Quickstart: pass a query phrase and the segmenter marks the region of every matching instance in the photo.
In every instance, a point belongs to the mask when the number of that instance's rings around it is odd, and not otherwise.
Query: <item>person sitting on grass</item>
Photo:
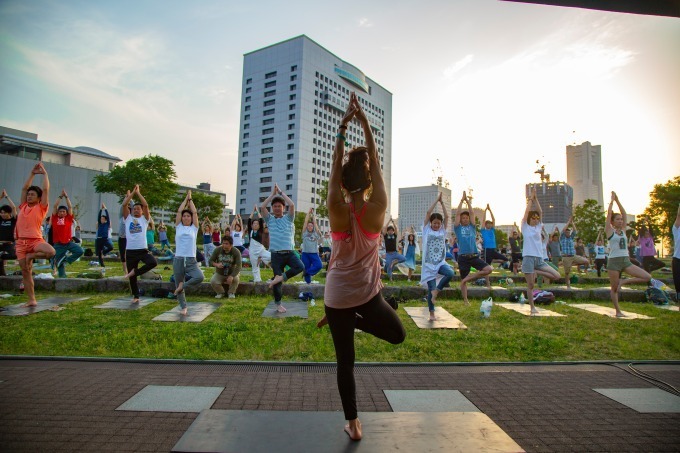
[[[261,214],[269,229],[271,261],[271,266],[275,277],[269,283],[269,287],[272,288],[278,312],[287,312],[281,303],[282,295],[282,283],[304,271],[304,266],[294,249],[294,239],[295,227],[294,223],[295,211],[295,206],[292,200],[275,184],[272,193],[263,203],[261,207]],[[272,213],[270,213],[266,206],[271,202]],[[288,212],[284,214],[286,203],[288,207]],[[289,266],[288,270],[284,272],[285,266]]]
[[[358,329],[394,344],[402,343],[407,334],[395,310],[382,297],[381,267],[379,261],[378,248],[388,200],[378,154],[368,118],[361,107],[356,94],[352,93],[347,110],[341,121],[333,154],[327,201],[333,242],[325,291],[325,316],[316,326],[329,325],[336,354],[337,366],[337,381],[345,418],[348,422],[344,429],[351,439],[357,441],[362,438],[362,427],[358,418],[354,374],[355,349],[354,342],[354,331]],[[356,116],[363,129],[366,145],[354,148],[346,156],[344,150],[348,123]]]
[[[204,279],[204,274],[200,269],[196,257],[196,244],[198,229],[198,217],[197,210],[193,203],[191,196],[191,190],[188,190],[184,200],[180,205],[177,212],[175,221],[176,225],[175,238],[175,253],[173,261],[173,271],[176,287],[174,292],[180,305],[181,311],[181,315],[187,315],[187,307],[185,293],[186,289],[193,287],[201,283]],[[185,276],[189,276],[189,280],[186,280]]]
[[[6,276],[5,265],[5,261],[16,259],[16,254],[14,233],[17,220],[17,208],[4,189],[3,189],[0,200],[7,199],[7,204],[0,206],[0,276]]]
[[[616,311],[616,317],[625,317],[626,315],[620,310],[619,303],[619,296],[621,292],[621,288],[624,284],[649,283],[651,279],[651,275],[643,269],[631,263],[628,254],[628,247],[625,226],[626,211],[622,206],[615,192],[613,190],[607,212],[607,221],[605,225],[605,233],[610,245],[610,250],[607,262],[607,270],[610,281],[610,288],[611,300]],[[621,280],[621,276],[624,271],[632,276],[632,278]],[[613,213],[613,207],[614,202],[617,206],[620,213]]]
[[[477,235],[477,230],[474,211],[472,209],[471,202],[464,191],[456,212],[454,227],[455,234],[458,240],[459,248],[458,263],[461,280],[460,286],[463,299],[465,304],[469,305],[468,296],[467,283],[486,276],[492,272],[492,267],[480,258],[476,243]],[[478,269],[476,273],[470,274],[472,268]],[[464,202],[467,206],[467,210],[463,210]]]
[[[76,261],[82,256],[84,252],[81,246],[72,239],[72,231],[74,219],[71,201],[64,189],[55,202],[54,210],[51,219],[55,252],[55,266],[58,272],[58,277],[66,279],[65,264],[71,264]],[[64,200],[66,205],[60,205],[60,200]]]
[[[454,275],[454,271],[446,262],[446,246],[445,241],[447,233],[447,222],[448,214],[440,192],[438,197],[426,213],[422,234],[423,242],[422,268],[421,271],[421,284],[426,284],[428,291],[427,298],[430,322],[436,320],[434,304],[439,294]],[[442,214],[433,212],[437,204],[441,204],[442,210]],[[438,284],[435,282],[438,275],[442,276]]]
[[[22,281],[28,300],[22,307],[29,307],[38,305],[35,294],[33,275],[33,260],[38,259],[51,259],[55,254],[54,248],[43,239],[41,227],[49,208],[49,193],[50,185],[47,172],[42,163],[38,162],[33,168],[22,188],[21,199],[16,226],[16,253],[22,273]],[[32,185],[33,179],[38,174],[43,176],[42,188]]]
[[[215,273],[209,282],[216,293],[215,298],[219,299],[225,296],[225,291],[224,285],[228,285],[228,298],[233,299],[240,281],[240,273],[242,264],[240,251],[233,246],[233,237],[226,235],[222,237],[222,242],[221,246],[215,249],[210,258],[210,265],[216,268]]]
[[[136,185],[132,192],[128,191],[127,195],[123,202],[123,215],[125,219],[126,239],[126,260],[128,272],[124,277],[129,279],[132,295],[133,296],[132,303],[139,303],[140,294],[137,280],[139,276],[151,270],[157,266],[157,262],[154,256],[150,253],[147,241],[147,228],[151,218],[148,204],[140,191],[139,185]],[[130,210],[129,203],[136,195],[140,201],[133,205],[132,211]],[[138,268],[139,262],[143,262],[143,266]]]

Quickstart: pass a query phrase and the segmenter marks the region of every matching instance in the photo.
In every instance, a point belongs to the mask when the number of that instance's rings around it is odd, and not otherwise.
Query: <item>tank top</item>
[[[608,237],[610,248],[609,258],[628,257],[628,249],[627,238],[624,231],[619,234],[615,230],[609,238]]]
[[[366,204],[359,215],[355,213],[351,204],[352,211],[350,231],[342,233],[332,232],[333,241],[329,267],[327,275],[324,302],[326,306],[340,309],[356,307],[367,302],[379,292],[383,286],[381,280],[381,269],[378,252],[380,240],[380,233],[369,234],[363,230],[359,221],[365,210]]]

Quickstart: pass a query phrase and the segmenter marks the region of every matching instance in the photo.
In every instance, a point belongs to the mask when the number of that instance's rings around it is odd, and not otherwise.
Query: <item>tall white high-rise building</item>
[[[573,190],[573,204],[583,204],[586,199],[592,199],[597,201],[600,206],[604,207],[603,193],[602,172],[601,145],[591,145],[591,143],[586,141],[580,145],[566,146],[567,170],[567,183]]]
[[[333,54],[306,36],[303,35],[245,54],[244,61],[235,213],[247,214],[269,196],[275,183],[295,202],[297,211],[305,212],[318,204],[323,181],[328,181],[333,150],[340,121],[346,109],[352,92],[356,92],[371,125],[376,143],[389,196],[391,180],[392,95],[354,66]],[[363,129],[353,120],[346,135],[350,146],[364,143]],[[329,226],[326,220],[321,222],[322,230]]]
[[[447,209],[448,217],[447,231],[451,232],[453,224],[451,218],[452,213],[451,204],[451,189],[433,184],[429,186],[425,186],[404,188],[399,188],[399,215],[398,224],[400,231],[404,231],[414,225],[416,231],[421,233],[427,211],[438,196],[441,191],[442,199]],[[434,210],[442,214],[440,204]]]

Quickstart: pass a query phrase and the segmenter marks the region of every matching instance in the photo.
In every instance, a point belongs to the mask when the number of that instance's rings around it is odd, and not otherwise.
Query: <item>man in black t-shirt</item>
[[[6,274],[4,266],[4,260],[16,259],[14,231],[15,229],[17,218],[17,212],[16,207],[3,188],[2,194],[0,194],[0,201],[6,199],[8,204],[0,205],[0,276],[5,276]]]
[[[397,247],[398,231],[396,225],[391,217],[390,218],[383,233],[383,237],[386,255],[385,260],[385,270],[390,281],[392,280],[393,269],[396,264],[405,262],[405,257],[397,252]]]

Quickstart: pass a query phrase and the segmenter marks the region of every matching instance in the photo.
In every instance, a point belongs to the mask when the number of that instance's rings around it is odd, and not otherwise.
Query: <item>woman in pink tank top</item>
[[[360,440],[362,436],[361,424],[357,415],[356,395],[354,376],[354,333],[355,327],[393,344],[404,342],[406,332],[394,309],[381,297],[381,270],[378,252],[379,242],[388,200],[377,151],[369,123],[356,95],[352,93],[347,110],[341,121],[338,131],[329,181],[327,201],[332,235],[332,250],[327,275],[324,300],[326,316],[318,323],[319,328],[328,323],[336,352],[338,383],[344,414],[348,423],[344,428],[352,440]],[[355,147],[345,155],[345,147],[349,123],[353,118],[357,119],[363,130],[367,146]]]

